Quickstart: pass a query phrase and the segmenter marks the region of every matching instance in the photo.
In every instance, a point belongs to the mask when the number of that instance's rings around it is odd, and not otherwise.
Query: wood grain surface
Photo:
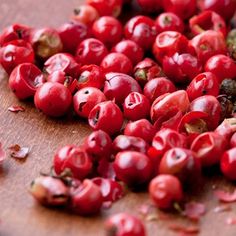
[[[116,203],[108,210],[104,211],[98,216],[90,218],[86,218],[74,215],[58,210],[45,208],[37,204],[27,192],[31,180],[38,176],[40,171],[48,171],[51,165],[53,154],[58,147],[63,145],[72,143],[77,144],[81,143],[86,135],[90,132],[90,128],[81,120],[70,117],[61,120],[51,119],[38,112],[34,107],[32,102],[19,102],[13,95],[8,88],[7,82],[8,78],[2,73],[0,76],[0,139],[5,149],[13,144],[30,147],[30,154],[25,162],[20,162],[9,157],[0,169],[0,236],[62,236],[71,236],[75,235],[80,236],[95,236],[104,235],[103,222],[107,216],[117,212],[130,212],[141,217],[138,212],[138,207],[142,204],[150,202],[146,193],[136,193],[128,192],[124,198]],[[75,6],[82,3],[82,0],[58,0],[54,1],[50,0],[0,0],[0,31],[4,27],[15,22],[26,24],[37,27],[49,25],[56,27],[67,20]],[[226,226],[225,221],[227,216],[236,216],[236,207],[234,206],[232,212],[220,213],[214,213],[213,208],[218,204],[213,195],[213,189],[218,187],[229,189],[234,187],[218,175],[216,171],[208,170],[205,174],[204,181],[199,185],[194,186],[195,190],[188,194],[190,199],[204,202],[207,207],[207,213],[199,223],[201,231],[199,235],[206,236],[214,235],[223,236],[232,236],[236,235],[236,226]],[[176,214],[169,214],[171,219],[161,220],[145,221],[148,236],[166,236],[177,235],[168,228],[168,224],[180,222],[190,225],[190,222],[183,219]],[[8,112],[8,106],[20,104],[26,108],[26,112],[21,112],[17,114]]]

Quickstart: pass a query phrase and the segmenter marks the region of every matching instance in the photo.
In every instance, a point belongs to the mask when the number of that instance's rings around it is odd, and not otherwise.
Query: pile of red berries
[[[122,182],[132,188],[138,188],[149,185],[149,194],[158,208],[171,209],[174,203],[183,201],[184,190],[182,186],[199,179],[202,168],[220,164],[222,172],[229,180],[236,180],[236,36],[235,21],[236,2],[232,0],[185,0],[139,0],[135,1],[123,0],[86,0],[87,4],[76,8],[72,20],[56,29],[48,28],[35,29],[28,26],[17,24],[12,25],[3,30],[0,36],[0,63],[9,75],[9,87],[20,100],[34,98],[35,107],[48,116],[62,117],[73,109],[78,116],[87,119],[90,126],[94,131],[89,135],[81,146],[68,145],[58,150],[54,157],[53,170],[51,174],[37,178],[32,182],[30,192],[42,204],[52,206],[67,206],[78,214],[85,215],[97,213],[102,207],[117,200],[123,196],[123,187],[117,180]],[[107,227],[112,235],[145,235],[144,225],[136,218],[125,214],[118,214],[107,220]],[[122,10],[131,12],[134,16],[124,22],[122,14],[118,19]]]

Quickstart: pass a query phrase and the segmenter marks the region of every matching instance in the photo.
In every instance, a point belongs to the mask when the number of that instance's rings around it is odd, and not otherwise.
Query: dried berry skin
[[[31,185],[29,191],[36,200],[40,203],[47,206],[62,206],[66,205],[69,199],[69,190],[61,180],[50,176],[42,176],[37,178],[31,183]]]

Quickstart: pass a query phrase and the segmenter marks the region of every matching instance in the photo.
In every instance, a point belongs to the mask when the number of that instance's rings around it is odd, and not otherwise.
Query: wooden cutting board
[[[36,203],[29,194],[27,190],[31,181],[38,176],[40,171],[47,172],[51,166],[53,154],[57,148],[66,144],[80,144],[86,135],[91,131],[85,122],[78,119],[66,118],[68,119],[51,119],[38,112],[34,107],[32,102],[19,102],[8,89],[7,76],[0,74],[0,140],[5,148],[17,143],[23,146],[30,147],[30,154],[25,162],[20,162],[9,157],[0,169],[0,235],[3,236],[73,236],[95,236],[104,235],[103,222],[107,216],[117,212],[129,212],[141,217],[138,209],[141,205],[150,202],[146,193],[136,193],[128,192],[124,198],[116,203],[109,210],[103,211],[99,216],[86,218],[78,216],[54,209],[48,209],[41,206]],[[58,0],[54,1],[48,0],[0,0],[0,30],[13,22],[17,22],[37,27],[42,26],[53,26],[57,27],[68,19],[76,5],[82,4],[83,0]],[[225,223],[227,216],[236,216],[236,208],[234,205],[232,212],[218,213],[214,213],[213,208],[218,204],[213,195],[213,189],[218,187],[229,189],[233,188],[233,185],[227,182],[215,171],[210,170],[206,172],[203,183],[199,186],[194,186],[195,191],[189,194],[189,199],[204,202],[207,207],[207,213],[199,222],[201,231],[199,235],[206,236],[214,235],[223,236],[232,236],[236,235],[236,226],[227,226]],[[169,229],[170,224],[181,222],[190,225],[189,221],[185,220],[176,214],[169,214],[168,219],[162,219],[149,221],[144,219],[147,230],[147,235],[154,236],[159,236],[178,235]],[[26,112],[12,113],[7,110],[9,106],[19,104],[26,108]]]

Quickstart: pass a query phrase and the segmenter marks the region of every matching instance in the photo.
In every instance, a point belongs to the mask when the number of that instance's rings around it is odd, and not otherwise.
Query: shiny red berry
[[[156,19],[155,22],[156,28],[158,33],[160,33],[164,31],[177,31],[181,33],[183,33],[184,29],[184,24],[181,18],[177,15],[171,12],[163,12],[165,13],[161,13]]]
[[[85,87],[76,92],[73,98],[73,102],[74,110],[79,116],[86,118],[88,118],[90,112],[94,107],[96,105],[107,100],[103,92],[96,88],[92,87]]]
[[[96,130],[98,131],[94,131],[85,139],[84,143],[84,147],[85,149],[92,158],[94,162],[99,161],[102,159],[105,159],[109,161],[111,159],[112,149],[112,141],[109,135],[105,132],[101,130]]]
[[[132,18],[126,23],[124,30],[124,34],[126,39],[129,39],[134,41],[141,47],[145,50],[147,50],[151,48],[157,34],[155,25],[153,20],[150,18],[146,16],[139,15]]]
[[[15,24],[11,25],[2,30],[2,31],[0,35],[0,46],[3,46],[4,44],[14,40],[21,39],[28,41],[29,39],[30,32],[32,29],[28,26],[20,24]]]
[[[199,97],[192,101],[190,105],[190,111],[201,111],[207,113],[209,116],[209,121],[210,119],[209,126],[208,126],[210,130],[213,130],[219,125],[221,113],[221,107],[219,102],[216,97],[215,97],[211,95],[206,95]]]
[[[139,137],[143,139],[147,142],[150,143],[152,140],[156,132],[156,131],[153,125],[146,119],[141,119],[136,121],[130,122],[125,126],[124,133],[125,135]]]
[[[126,74],[120,73],[107,73],[105,77],[106,77],[106,79],[103,92],[108,99],[113,100],[119,105],[122,105],[126,97],[132,92],[137,92],[141,93],[141,89],[137,81],[130,76]]]
[[[75,178],[82,180],[89,175],[92,169],[92,162],[89,155],[87,153],[82,147],[78,147],[74,145],[68,145],[61,148],[55,153],[53,161],[55,173],[58,175],[67,173],[72,175]]]
[[[34,65],[35,64],[27,63],[22,63],[15,68],[10,75],[9,80],[9,86],[10,88],[19,99],[25,99],[31,97],[33,97],[36,91],[37,87],[41,85],[45,81],[42,73],[39,68]]]
[[[219,92],[219,84],[218,79],[213,73],[209,72],[203,72],[205,73],[198,74],[191,82],[187,88],[186,91],[190,100],[191,101],[201,96],[206,95],[218,96]]]
[[[191,184],[199,179],[201,171],[201,165],[200,160],[199,160],[194,152],[188,149],[180,148],[173,148],[165,152],[165,153],[161,160],[159,167],[159,174],[168,174],[173,175],[179,178],[181,182],[186,182],[189,184]]]
[[[116,153],[123,151],[135,151],[140,152],[145,154],[147,152],[148,148],[148,143],[143,139],[139,137],[123,135],[118,135],[113,141],[113,152]]]
[[[207,30],[199,34],[193,38],[190,42],[190,47],[194,48],[195,51],[200,62],[204,65],[207,60],[211,57],[218,54],[226,54],[226,43],[224,37],[221,32],[219,32],[211,30]]]
[[[182,54],[183,53],[189,52],[188,44],[188,40],[185,36],[180,33],[176,31],[165,31],[159,34],[158,34],[153,45],[153,54],[157,61],[160,61],[158,62],[162,63],[164,57],[167,56],[171,56],[178,52],[178,53]]]
[[[101,63],[101,68],[107,73],[111,72],[115,72],[127,74],[131,74],[133,70],[133,68],[131,60],[125,55],[121,53],[118,53],[114,52],[109,54],[104,57]]]
[[[105,75],[103,71],[99,66],[95,65],[85,65],[80,68],[80,75],[77,80],[78,80],[77,85],[79,89],[86,87],[94,87],[100,89],[104,87],[105,77]]]
[[[80,215],[91,215],[95,214],[99,212],[102,206],[103,201],[103,197],[100,189],[98,185],[94,184],[92,180],[86,179],[82,182],[82,184],[77,187],[71,194],[71,198],[70,205],[71,209],[76,213]]]
[[[121,24],[120,21],[113,17],[109,16],[104,16],[102,17],[101,17],[97,20],[94,23],[92,27],[92,32],[95,38],[96,38],[102,42],[109,48],[110,48],[120,41],[122,38],[123,33],[123,29]]]
[[[135,42],[131,40],[123,40],[119,42],[112,48],[112,52],[116,52],[121,53],[125,55],[132,61],[133,65],[135,65],[142,60],[142,59],[144,55],[143,49]]]
[[[211,57],[208,59],[205,65],[205,71],[214,73],[215,74],[217,78],[219,83],[221,83],[224,79],[228,78],[232,78],[232,79],[236,77],[236,64],[233,60],[233,59],[225,55],[220,54]]]
[[[76,57],[77,62],[82,64],[83,65],[88,65],[93,64],[100,65],[100,64],[103,59],[108,53],[108,51],[106,47],[100,40],[92,38],[91,38],[83,40],[80,44],[79,44],[75,55]]]
[[[123,115],[120,109],[114,102],[110,101],[106,101],[96,105],[91,111],[88,118],[88,122],[90,126],[93,130],[98,130],[100,129],[106,132],[110,135],[114,135],[114,134],[119,132],[122,126],[123,122]]]
[[[44,68],[47,73],[50,74],[56,71],[60,71],[65,72],[65,74],[73,77],[76,78],[79,74],[80,65],[77,63],[72,55],[68,53],[58,53],[49,58],[44,64]]]
[[[236,147],[230,149],[226,151],[225,151],[221,158],[220,164],[221,168],[221,170],[226,178],[230,179],[231,180],[236,180],[236,171],[235,173],[236,165]]]
[[[80,22],[76,22],[70,21],[72,22],[65,23],[58,28],[58,32],[62,42],[63,46],[63,51],[72,53],[73,54],[74,54],[79,43],[83,40],[88,37],[88,29],[86,25]]]
[[[156,78],[152,79],[146,83],[143,90],[143,94],[149,99],[151,103],[158,97],[166,93],[171,93],[177,90],[176,89],[176,88],[172,81],[170,80],[166,77],[158,77],[160,78]]]
[[[172,175],[162,174],[160,175],[159,175],[153,179],[152,180],[149,185],[149,194],[151,198],[157,207],[164,210],[173,208],[175,202],[176,203],[181,202],[183,199],[183,194],[182,187],[181,183],[178,178]]]
[[[224,151],[226,150],[227,146],[227,142],[225,138],[219,134],[215,132],[205,132],[196,137],[192,143],[191,148],[191,150],[195,152],[197,156],[200,160],[203,167],[207,166],[211,166],[220,162],[220,158]]]
[[[230,140],[230,146],[231,148],[236,147],[236,131],[232,136]]]
[[[138,120],[143,118],[147,118],[149,115],[150,107],[150,103],[148,99],[142,94],[137,92],[131,92],[125,99],[123,105],[123,109],[124,115],[127,119],[132,120]]]
[[[57,117],[65,115],[67,111],[68,111],[71,105],[72,101],[72,96],[70,90],[66,87],[59,83],[47,82],[37,88],[34,98],[34,103],[37,109],[38,109],[48,116]]]
[[[134,151],[122,151],[124,152],[120,152],[115,156],[115,160],[113,164],[113,165],[117,178],[122,181],[129,186],[131,186],[135,187],[139,185],[143,184],[150,180],[150,179],[152,172],[152,166],[149,157],[142,153]]]
[[[14,40],[4,44],[4,46],[0,48],[0,63],[4,69],[9,75],[15,67],[20,64],[25,63],[34,63],[34,53],[33,49],[30,44],[23,40]]]

